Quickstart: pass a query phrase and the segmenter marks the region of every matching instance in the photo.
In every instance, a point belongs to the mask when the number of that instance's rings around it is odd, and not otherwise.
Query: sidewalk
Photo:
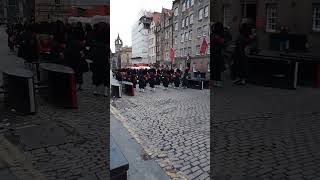
[[[216,179],[229,177],[235,179],[246,179],[250,178],[257,179],[313,179],[320,176],[320,154],[318,146],[320,135],[320,107],[319,109],[320,96],[319,89],[299,87],[297,90],[287,90],[250,85],[244,86],[233,86],[227,78],[223,88],[214,88],[211,101],[213,104],[213,120],[211,120],[211,155],[213,170],[212,174]]]
[[[111,122],[110,133],[114,138],[121,150],[124,155],[127,159],[129,163],[128,180],[169,180],[169,178],[162,169],[157,163],[157,162],[151,159],[145,159],[146,154],[143,149],[129,133],[125,127],[121,123],[118,116],[112,113],[111,114],[110,118]]]

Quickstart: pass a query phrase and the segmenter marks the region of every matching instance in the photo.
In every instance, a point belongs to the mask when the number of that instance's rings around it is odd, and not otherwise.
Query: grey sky
[[[172,8],[172,0],[110,0],[110,26],[111,30],[110,39],[110,46],[113,53],[115,49],[114,42],[119,32],[121,38],[125,47],[125,45],[131,46],[132,42],[131,41],[131,29],[133,25],[138,19],[138,15],[140,11],[144,9],[154,11],[161,12],[162,7],[170,9]]]

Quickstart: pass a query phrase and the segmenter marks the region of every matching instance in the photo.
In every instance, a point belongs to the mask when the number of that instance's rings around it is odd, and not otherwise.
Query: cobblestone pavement
[[[113,104],[117,112],[123,116],[122,121],[131,133],[144,148],[149,155],[156,160],[171,178],[205,179],[209,179],[210,166],[209,151],[210,147],[209,132],[210,97],[209,90],[181,89],[176,89],[170,88],[166,92],[162,87],[158,87],[155,92],[147,90],[143,93],[136,91],[135,96],[124,96]]]
[[[285,90],[249,85],[245,87],[233,86],[227,81],[224,88],[220,89],[213,89],[212,99],[214,111],[211,126],[211,155],[212,179],[309,179],[316,179],[320,177],[320,156],[319,147],[320,135],[319,131],[320,127],[320,110],[319,106],[320,94],[318,89],[300,87],[296,90]]]
[[[10,123],[4,128],[0,129],[0,136],[8,139],[13,146],[16,147],[15,154],[21,155],[19,163],[12,163],[9,169],[19,178],[23,180],[30,179],[30,173],[32,171],[38,172],[45,179],[65,179],[69,180],[94,179],[99,179],[103,180],[107,179],[109,172],[109,128],[110,124],[109,119],[109,99],[102,96],[96,97],[92,94],[91,80],[91,76],[88,72],[85,76],[85,81],[84,90],[78,93],[78,109],[61,109],[50,105],[41,97],[37,95],[37,114],[33,116],[22,116],[10,111],[5,110],[3,106],[3,96],[0,94],[0,124]],[[6,48],[6,41],[0,41],[1,51],[1,55],[0,66],[3,67],[8,65],[13,66],[12,62],[18,60],[14,55],[8,55]],[[6,158],[4,153],[0,152],[0,162]],[[28,163],[28,172],[23,165],[22,161]],[[19,136],[20,132],[24,132],[25,136]],[[37,136],[34,131],[43,133]],[[64,132],[63,135],[53,132]],[[39,139],[45,139],[48,137],[43,143]],[[44,125],[49,130],[43,130]],[[31,146],[32,143],[37,146]],[[41,179],[39,178],[31,178],[32,179]]]

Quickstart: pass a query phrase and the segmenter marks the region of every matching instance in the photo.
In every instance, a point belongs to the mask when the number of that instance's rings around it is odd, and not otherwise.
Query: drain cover
[[[25,128],[16,130],[15,135],[19,137],[20,141],[20,142],[24,147],[24,149],[28,151],[29,150],[41,148],[46,147],[53,146],[66,143],[68,138],[68,135],[64,129],[53,124],[44,124],[46,125],[42,125]]]

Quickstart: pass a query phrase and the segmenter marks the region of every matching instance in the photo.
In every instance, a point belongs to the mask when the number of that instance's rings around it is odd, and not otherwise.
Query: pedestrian
[[[289,37],[288,28],[283,26],[281,27],[280,38],[280,51],[283,51],[288,52],[289,48]]]
[[[150,75],[149,83],[151,90],[151,91],[155,91],[155,83],[156,83],[154,71],[153,73],[151,70]]]
[[[162,83],[163,81],[163,85],[165,89],[166,90],[167,90],[169,85],[169,72],[165,72],[163,76]]]
[[[258,53],[258,49],[257,42],[258,42],[257,38],[256,29],[252,29],[251,31],[250,40],[250,54],[256,54]]]
[[[249,41],[250,31],[248,28],[247,24],[242,24],[239,35],[236,41],[236,46],[234,54],[235,72],[236,79],[234,82],[234,84],[241,85],[245,85],[248,77],[248,59],[247,55],[248,53],[247,51],[250,40]]]
[[[31,63],[38,60],[38,43],[36,35],[34,31],[33,30],[33,26],[29,24],[27,25],[25,25],[25,29],[22,34],[21,37],[21,43],[19,48],[20,48],[22,58],[28,63],[30,68],[32,68],[32,67]]]
[[[70,67],[74,70],[76,78],[76,82],[78,86],[78,91],[80,91],[82,90],[83,78],[83,70],[81,66],[81,62],[83,59],[83,52],[82,54],[83,49],[81,47],[81,43],[79,37],[74,34],[72,35],[74,36],[70,36],[68,40],[67,45],[65,52],[65,56],[66,60],[64,63],[66,65]]]
[[[179,72],[176,72],[174,78],[174,82],[175,88],[179,88],[180,84],[180,76]]]
[[[138,79],[139,83],[138,81],[139,85],[139,92],[144,92],[145,86],[145,79],[142,71],[141,70],[138,76]]]
[[[13,26],[9,24],[7,28],[6,32],[8,36],[8,47],[10,48],[10,52],[14,52],[14,31]]]
[[[188,86],[188,76],[189,72],[188,74],[188,69],[186,69],[182,79],[182,87],[187,88]]]
[[[110,53],[110,49],[108,46],[109,40],[108,36],[110,31],[109,27],[110,26],[105,23],[99,23],[99,24],[94,27],[96,27],[95,32],[95,39],[90,50],[89,56],[92,61],[92,80],[95,87],[94,94],[94,95],[98,95],[98,89],[101,84],[105,85],[104,86],[104,96],[108,96],[109,88],[109,72],[110,66],[109,61]]]
[[[224,33],[224,31],[223,24],[219,22],[213,25],[213,32],[211,35],[211,42],[213,42],[212,51],[213,49],[213,56],[211,56],[213,59],[213,85],[216,87],[222,87],[222,73],[225,69],[225,64],[223,54],[223,50],[225,46]]]

